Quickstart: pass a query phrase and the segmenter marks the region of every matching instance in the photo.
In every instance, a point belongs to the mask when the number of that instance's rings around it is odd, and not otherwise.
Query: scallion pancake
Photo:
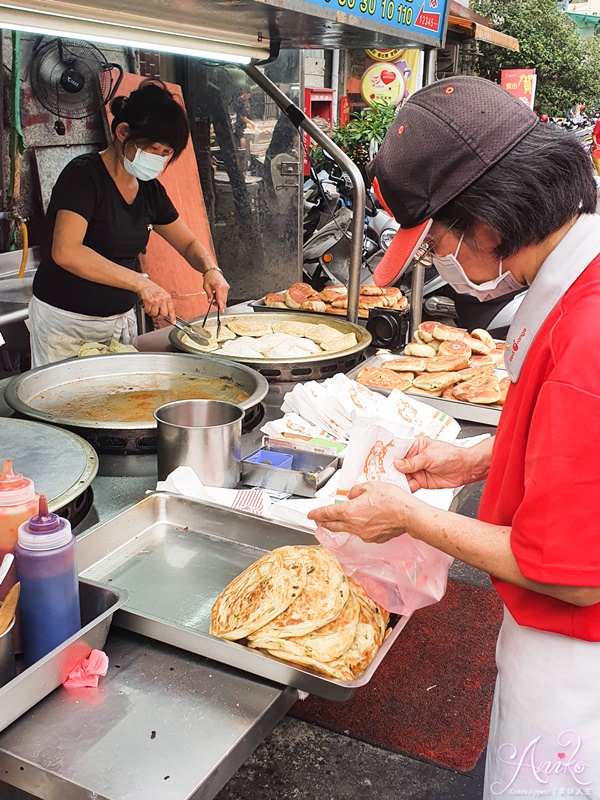
[[[259,639],[286,638],[306,635],[336,619],[346,604],[349,593],[349,583],[336,557],[323,547],[322,546],[294,548],[305,561],[307,576],[303,591],[287,609],[255,633],[247,636],[251,642]]]
[[[281,547],[267,554],[251,565],[228,585],[214,603],[212,610],[211,634],[230,640],[239,640],[263,627],[287,609],[302,592],[306,581],[306,561],[297,547]]]

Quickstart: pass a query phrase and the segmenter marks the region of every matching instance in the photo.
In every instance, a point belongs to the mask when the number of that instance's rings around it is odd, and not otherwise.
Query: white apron
[[[594,797],[600,800],[600,643],[585,641],[518,625],[506,609],[497,647],[498,676],[493,706],[486,762],[484,800],[506,797]],[[515,317],[507,338],[506,367],[513,382],[517,381],[528,351],[541,327],[556,304],[600,252],[600,216],[582,215],[542,265]]]
[[[600,643],[585,641],[518,625],[506,609],[496,652],[498,671],[486,761],[484,799],[523,797],[600,797]]]
[[[32,365],[33,368],[76,356],[81,346],[89,342],[97,342],[108,346],[113,339],[119,343],[136,346],[137,338],[137,323],[134,309],[125,313],[108,317],[97,317],[74,313],[57,308],[33,297],[29,305],[29,318],[27,324],[30,333]]]

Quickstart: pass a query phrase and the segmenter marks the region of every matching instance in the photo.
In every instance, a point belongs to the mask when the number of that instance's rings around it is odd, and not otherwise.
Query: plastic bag
[[[388,611],[404,615],[440,600],[445,593],[448,574],[453,558],[406,533],[383,544],[363,542],[358,536],[346,533],[333,533],[319,527],[315,534],[319,542],[335,554],[347,575],[363,586],[368,595]],[[343,466],[340,473],[337,497],[341,501],[355,484],[376,480],[392,483],[409,492],[407,478],[395,469],[393,462],[396,457],[404,457],[414,441],[414,430],[407,426],[375,418],[361,417],[355,421]]]
[[[448,572],[454,558],[425,543],[415,539],[406,533],[383,544],[367,543],[356,536],[346,533],[334,533],[319,527],[315,534],[320,543],[336,555],[346,574],[362,586],[370,597],[390,612],[406,615],[440,600],[446,592]]]

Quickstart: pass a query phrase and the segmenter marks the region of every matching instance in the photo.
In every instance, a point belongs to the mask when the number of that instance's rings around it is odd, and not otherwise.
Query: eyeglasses
[[[458,224],[458,220],[455,220],[451,225],[446,228],[440,236],[435,239],[429,236],[426,236],[417,252],[412,266],[418,266],[425,258],[429,257],[429,260],[435,253],[435,248],[444,237]]]

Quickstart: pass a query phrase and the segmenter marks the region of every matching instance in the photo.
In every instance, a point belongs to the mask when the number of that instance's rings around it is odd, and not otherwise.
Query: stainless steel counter
[[[2,781],[44,800],[211,800],[296,700],[296,692],[225,668],[207,660],[127,632],[112,629],[105,649],[110,659],[109,673],[97,690],[81,690],[76,694],[59,689],[0,735],[0,797],[4,798]],[[156,456],[101,456],[98,475],[93,482],[94,505],[75,533],[79,533],[97,522],[105,521],[156,486]],[[272,384],[265,402],[265,419],[278,417],[284,394],[293,387],[289,384]],[[477,507],[478,491],[468,488],[459,495],[453,507],[469,514]],[[243,436],[242,455],[252,452],[263,437],[258,429]],[[463,436],[486,432],[484,425],[463,424]],[[0,381],[0,417],[12,414],[1,398],[6,381]]]
[[[76,695],[60,688],[0,735],[0,797],[4,797],[2,781],[45,800],[166,800],[211,800],[297,699],[296,691],[256,679],[201,658],[136,635],[113,629],[105,648],[110,660],[109,672],[97,690],[80,690]],[[139,500],[157,484],[155,455],[135,456],[101,456],[99,472],[92,485],[94,492],[94,506],[75,532],[77,534]],[[278,415],[283,395],[288,387],[278,387],[268,396],[266,411],[273,417]],[[254,450],[262,435],[258,430],[243,437],[244,455]],[[1,400],[6,381],[0,381],[0,416],[10,416],[11,411]]]

